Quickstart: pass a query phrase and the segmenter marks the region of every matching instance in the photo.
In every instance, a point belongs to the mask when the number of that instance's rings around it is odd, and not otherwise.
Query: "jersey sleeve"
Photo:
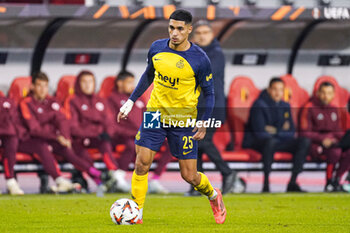
[[[129,99],[133,101],[134,102],[144,93],[153,82],[154,78],[154,74],[155,70],[153,64],[152,58],[155,53],[154,52],[154,45],[153,43],[148,53],[147,60],[147,67],[145,71],[142,75],[135,89],[131,95]]]
[[[201,88],[205,98],[205,110],[203,115],[199,118],[203,120],[208,120],[211,116],[214,107],[215,101],[214,89],[214,85],[211,67],[211,65],[208,57],[206,55],[203,58],[197,73],[196,75],[197,83]]]

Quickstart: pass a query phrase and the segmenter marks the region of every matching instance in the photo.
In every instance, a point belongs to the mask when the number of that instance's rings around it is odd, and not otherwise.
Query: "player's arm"
[[[152,83],[154,78],[154,70],[152,58],[151,53],[150,54],[151,48],[148,54],[148,64],[146,69],[138,83],[135,89],[128,100],[126,102],[120,109],[119,114],[118,112],[117,122],[120,122],[120,119],[126,119],[133,106],[135,102],[148,88]]]
[[[205,110],[204,114],[202,115],[200,119],[204,121],[208,120],[210,118],[215,104],[214,85],[212,74],[210,61],[206,56],[205,58],[201,64],[201,68],[198,73],[199,74],[195,77],[197,78],[197,82],[200,86],[202,88],[202,92],[204,96],[206,101]],[[198,140],[202,140],[205,136],[206,132],[206,128],[204,127],[199,128],[195,127],[196,128],[192,131],[197,133],[193,136],[193,139]]]

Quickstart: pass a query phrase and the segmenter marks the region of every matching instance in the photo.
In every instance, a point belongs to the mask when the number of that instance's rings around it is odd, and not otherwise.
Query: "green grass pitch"
[[[105,232],[153,232],[157,233],[166,232],[290,232],[350,232],[350,194],[313,194],[258,194],[228,195],[223,198],[228,212],[225,224],[221,225],[215,224],[208,201],[205,197],[184,197],[180,195],[148,195],[144,212],[144,224],[133,226],[118,226],[113,224],[109,216],[109,209],[113,202],[120,198],[130,196],[117,194],[109,194],[102,198],[98,198],[93,195],[28,195],[21,197],[13,197],[6,195],[0,196],[0,233],[8,232],[12,233],[23,232]]]

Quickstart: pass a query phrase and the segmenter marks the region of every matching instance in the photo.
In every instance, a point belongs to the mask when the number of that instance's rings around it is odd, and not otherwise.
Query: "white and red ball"
[[[110,215],[113,222],[118,225],[135,225],[139,217],[139,208],[137,204],[132,200],[124,198],[118,200],[113,203],[110,209]]]

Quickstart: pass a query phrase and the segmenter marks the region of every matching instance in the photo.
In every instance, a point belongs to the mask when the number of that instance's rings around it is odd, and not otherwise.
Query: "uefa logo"
[[[143,119],[143,127],[147,129],[159,129],[161,126],[161,122],[160,118],[161,114],[158,109],[156,112],[144,112]]]

